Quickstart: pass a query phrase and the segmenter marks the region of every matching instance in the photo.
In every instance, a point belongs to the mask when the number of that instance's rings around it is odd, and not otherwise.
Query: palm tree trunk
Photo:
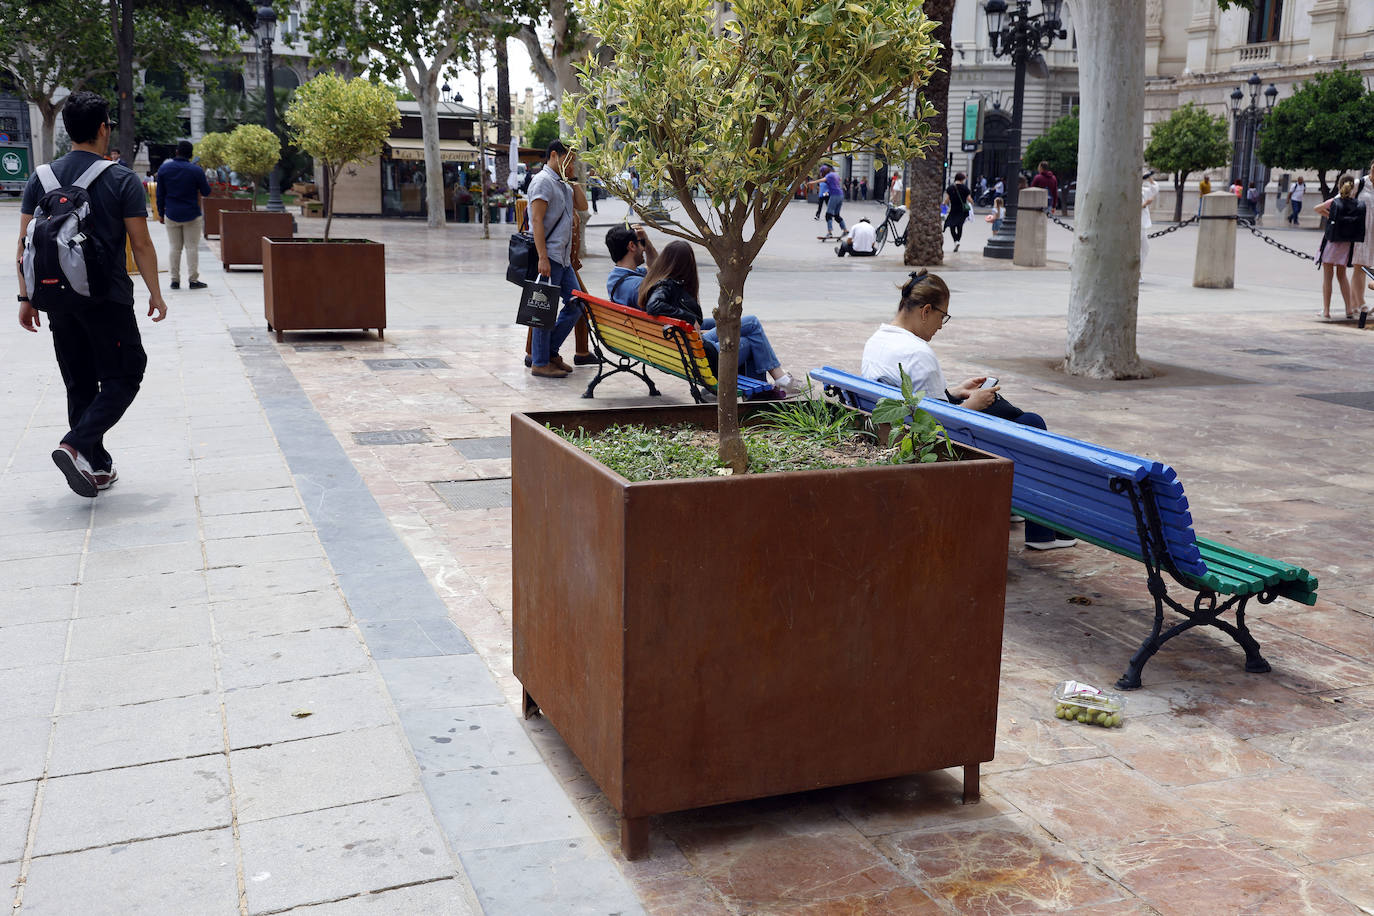
[[[915,266],[935,266],[943,263],[943,221],[939,211],[943,187],[943,164],[947,147],[947,117],[949,90],[949,71],[952,64],[952,21],[954,0],[929,0],[925,5],[925,15],[939,23],[932,37],[942,45],[937,69],[923,89],[923,94],[934,106],[938,116],[946,120],[934,131],[935,143],[923,159],[914,160],[909,164],[911,209],[908,221],[907,243],[904,264]]]
[[[497,145],[502,149],[496,155],[496,179],[499,186],[503,188],[508,187],[509,173],[509,156],[501,152],[508,149],[512,136],[509,62],[506,37],[498,37],[495,42],[496,90]]]

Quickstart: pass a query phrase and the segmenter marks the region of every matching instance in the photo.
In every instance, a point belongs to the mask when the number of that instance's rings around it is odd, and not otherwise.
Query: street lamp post
[[[1002,227],[989,241],[984,249],[984,257],[1011,259],[1014,253],[1018,193],[1021,163],[1021,137],[1027,64],[1041,57],[1040,52],[1050,48],[1054,40],[1067,38],[1067,32],[1063,29],[1060,14],[1063,0],[1042,0],[1042,14],[1030,14],[1030,0],[1014,0],[1014,8],[1009,8],[1007,0],[987,0],[985,7],[991,48],[994,57],[1010,56],[1014,66],[1014,83],[1012,123],[1008,132],[1009,152],[1004,171],[1004,198],[1008,203]]]
[[[277,17],[271,6],[265,5],[257,9],[254,29],[262,54],[264,74],[265,114],[266,128],[276,136],[276,105],[273,66],[273,43],[275,35]],[[269,194],[266,209],[270,212],[284,212],[280,182],[279,161],[269,173]]]
[[[1264,91],[1264,108],[1260,109],[1259,100],[1261,80],[1256,72],[1246,82],[1249,99],[1245,108],[1241,104],[1247,94],[1238,87],[1230,95],[1231,107],[1235,128],[1231,174],[1233,181],[1239,181],[1242,190],[1239,205],[1240,214],[1251,217],[1257,216],[1257,208],[1249,199],[1249,186],[1252,181],[1257,183],[1257,190],[1262,191],[1268,180],[1267,171],[1257,160],[1258,134],[1265,118],[1272,109],[1278,96],[1278,89],[1271,83]]]

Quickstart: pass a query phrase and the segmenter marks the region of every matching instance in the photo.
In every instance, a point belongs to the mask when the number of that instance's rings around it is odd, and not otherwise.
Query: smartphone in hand
[[[979,387],[983,389],[996,387],[999,383],[999,379],[995,377],[988,377]]]

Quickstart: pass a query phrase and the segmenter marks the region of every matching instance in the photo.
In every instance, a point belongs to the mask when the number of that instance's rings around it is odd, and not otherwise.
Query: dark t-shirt
[[[970,190],[963,184],[956,183],[947,187],[945,192],[950,201],[950,211],[948,219],[952,220],[956,217],[962,219],[968,211],[968,200],[971,194]]]
[[[132,306],[134,302],[133,283],[123,267],[126,239],[124,218],[147,218],[146,194],[141,183],[133,171],[125,166],[117,163],[107,169],[90,187],[91,215],[88,221],[92,235],[105,243],[112,259],[113,274],[107,298],[110,302]],[[60,183],[65,186],[75,182],[88,167],[100,158],[94,153],[76,150],[52,162],[52,168]],[[35,170],[25,188],[21,202],[21,214],[32,215],[44,193],[42,184]]]

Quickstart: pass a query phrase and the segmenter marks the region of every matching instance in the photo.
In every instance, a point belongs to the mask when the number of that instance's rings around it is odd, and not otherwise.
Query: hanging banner
[[[974,97],[965,101],[963,111],[963,126],[961,150],[965,152],[976,152],[980,147],[983,138],[984,118],[983,98],[979,97]]]

